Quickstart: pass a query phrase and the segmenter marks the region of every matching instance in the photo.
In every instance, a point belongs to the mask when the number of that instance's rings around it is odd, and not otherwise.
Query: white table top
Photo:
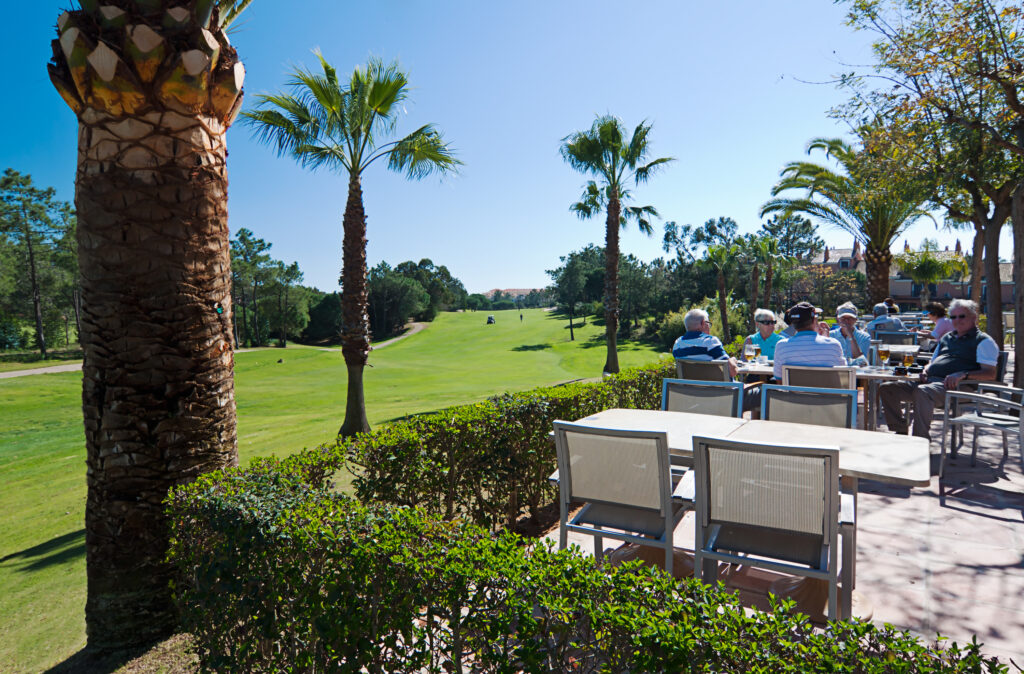
[[[839,469],[842,476],[869,479],[905,486],[927,486],[931,480],[929,442],[923,438],[878,432],[805,424],[745,419],[655,410],[610,409],[581,419],[575,422],[594,427],[634,430],[667,431],[670,450],[681,455],[692,455],[692,435],[719,437],[738,440],[839,447]]]
[[[856,372],[857,379],[864,380],[872,379],[889,381],[902,380],[918,380],[918,374],[906,375],[896,375],[891,366],[888,370],[872,367],[859,367]],[[773,376],[773,366],[764,364],[749,363],[747,364],[741,364],[737,369],[737,374],[742,375],[758,375]]]

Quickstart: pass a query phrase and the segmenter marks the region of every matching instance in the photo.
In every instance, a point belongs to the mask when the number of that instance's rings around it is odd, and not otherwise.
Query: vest
[[[979,370],[980,366],[975,358],[978,346],[988,336],[975,327],[962,337],[957,337],[954,332],[948,333],[941,338],[939,345],[928,369],[928,378],[944,378],[953,373]]]

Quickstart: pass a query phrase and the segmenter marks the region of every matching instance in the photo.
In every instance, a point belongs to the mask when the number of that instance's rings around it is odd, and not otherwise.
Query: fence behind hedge
[[[346,469],[352,472],[355,495],[361,502],[416,506],[442,519],[463,517],[490,529],[510,525],[524,510],[535,518],[538,509],[553,500],[557,493],[546,481],[556,465],[554,445],[547,439],[555,419],[573,420],[612,407],[650,409],[660,408],[662,378],[674,376],[674,363],[665,360],[645,367],[634,368],[596,383],[576,383],[499,396],[481,403],[457,407],[385,425],[375,431],[291,457],[285,464],[302,470],[312,485],[321,485],[336,471]]]

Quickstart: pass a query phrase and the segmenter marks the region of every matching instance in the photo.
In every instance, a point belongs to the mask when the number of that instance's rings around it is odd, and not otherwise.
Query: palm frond
[[[388,151],[380,153],[378,156],[388,155],[388,169],[396,171],[404,171],[409,178],[420,179],[435,172],[444,173],[454,172],[462,162],[455,158],[453,151],[444,141],[439,132],[431,125],[425,125],[393,144]],[[370,159],[366,165],[370,164],[376,157]]]
[[[219,0],[217,4],[220,18],[219,23],[220,30],[226,30],[254,0]]]
[[[672,157],[663,157],[652,161],[642,166],[637,167],[634,173],[634,177],[636,184],[646,183],[650,176],[657,172],[665,165],[676,160]]]

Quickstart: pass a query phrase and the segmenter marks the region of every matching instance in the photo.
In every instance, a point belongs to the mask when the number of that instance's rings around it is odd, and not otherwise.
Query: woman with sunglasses
[[[776,322],[775,314],[767,309],[760,308],[755,311],[754,316],[757,328],[757,332],[747,337],[744,343],[744,350],[748,344],[760,347],[760,352],[769,360],[774,360],[775,345],[783,339],[782,335],[775,332]]]

